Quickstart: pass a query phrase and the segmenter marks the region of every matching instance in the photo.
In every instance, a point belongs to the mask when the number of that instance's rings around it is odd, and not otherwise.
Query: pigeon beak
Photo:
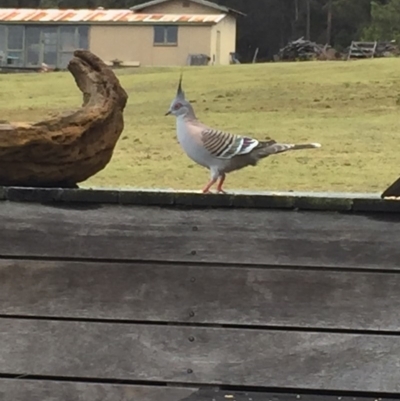
[[[171,114],[171,111],[169,111],[164,115],[167,116]]]

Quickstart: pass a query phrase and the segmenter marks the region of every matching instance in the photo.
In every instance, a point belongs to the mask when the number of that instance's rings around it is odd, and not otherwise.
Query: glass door
[[[28,67],[39,67],[42,61],[41,48],[41,27],[37,26],[26,26],[26,63]]]
[[[8,33],[7,36],[7,64],[15,66],[24,66],[24,27],[21,25],[8,25],[7,28]]]
[[[48,65],[52,67],[57,67],[58,49],[58,27],[54,26],[41,27],[42,39],[42,50],[43,62]]]
[[[29,26],[29,24],[26,28],[26,62],[28,67],[40,67],[44,63],[52,67],[57,67],[58,51],[58,28],[55,26],[43,26],[35,25]]]
[[[60,26],[60,68],[65,69],[70,61],[73,57],[73,53],[78,47],[78,39],[79,39],[77,30],[77,26]]]

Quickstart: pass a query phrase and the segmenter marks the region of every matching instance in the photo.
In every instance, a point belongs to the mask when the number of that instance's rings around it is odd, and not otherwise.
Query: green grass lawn
[[[275,190],[380,192],[400,175],[400,121],[399,117],[400,59],[378,59],[368,61],[334,62],[280,63],[221,67],[190,67],[184,69],[184,88],[187,98],[191,100],[199,118],[210,126],[263,139],[268,137],[287,142],[321,142],[322,149],[296,151],[264,159],[257,167],[251,167],[229,174],[226,183],[226,190]],[[88,187],[134,187],[186,189],[199,190],[209,179],[208,171],[196,165],[184,154],[176,140],[174,118],[164,116],[175,94],[180,68],[142,68],[133,70],[123,70],[118,73],[122,84],[130,97],[125,112],[125,129],[117,145],[112,161],[104,170],[80,186]],[[0,74],[0,120],[19,121],[37,121],[60,111],[72,109],[80,105],[81,97],[71,75],[67,72],[44,74]]]

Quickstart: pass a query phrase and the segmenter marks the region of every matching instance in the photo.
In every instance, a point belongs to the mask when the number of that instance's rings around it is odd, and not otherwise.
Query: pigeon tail
[[[288,151],[295,150],[308,149],[319,148],[322,146],[318,143],[291,144],[275,143],[270,141],[268,142],[261,142],[259,148],[255,152],[261,157],[266,157],[275,154],[282,153]]]
[[[321,144],[317,143],[307,143],[303,144],[298,144],[292,145],[292,150],[308,149],[315,148],[320,148],[321,146]]]

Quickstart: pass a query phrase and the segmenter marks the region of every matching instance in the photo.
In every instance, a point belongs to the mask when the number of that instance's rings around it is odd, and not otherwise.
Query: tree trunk
[[[310,0],[306,0],[307,15],[306,28],[306,39],[309,40],[310,40],[311,22],[311,9]]]
[[[327,19],[327,35],[326,42],[329,46],[331,43],[332,25],[332,0],[328,0]]]
[[[104,168],[111,159],[115,145],[124,127],[123,113],[128,97],[114,73],[103,61],[89,51],[83,50],[77,50],[69,64],[68,69],[74,77],[77,85],[83,94],[83,105],[75,112],[33,124],[21,123],[0,124],[0,185],[7,186],[26,186],[39,187],[74,186],[78,183],[84,181]]]

